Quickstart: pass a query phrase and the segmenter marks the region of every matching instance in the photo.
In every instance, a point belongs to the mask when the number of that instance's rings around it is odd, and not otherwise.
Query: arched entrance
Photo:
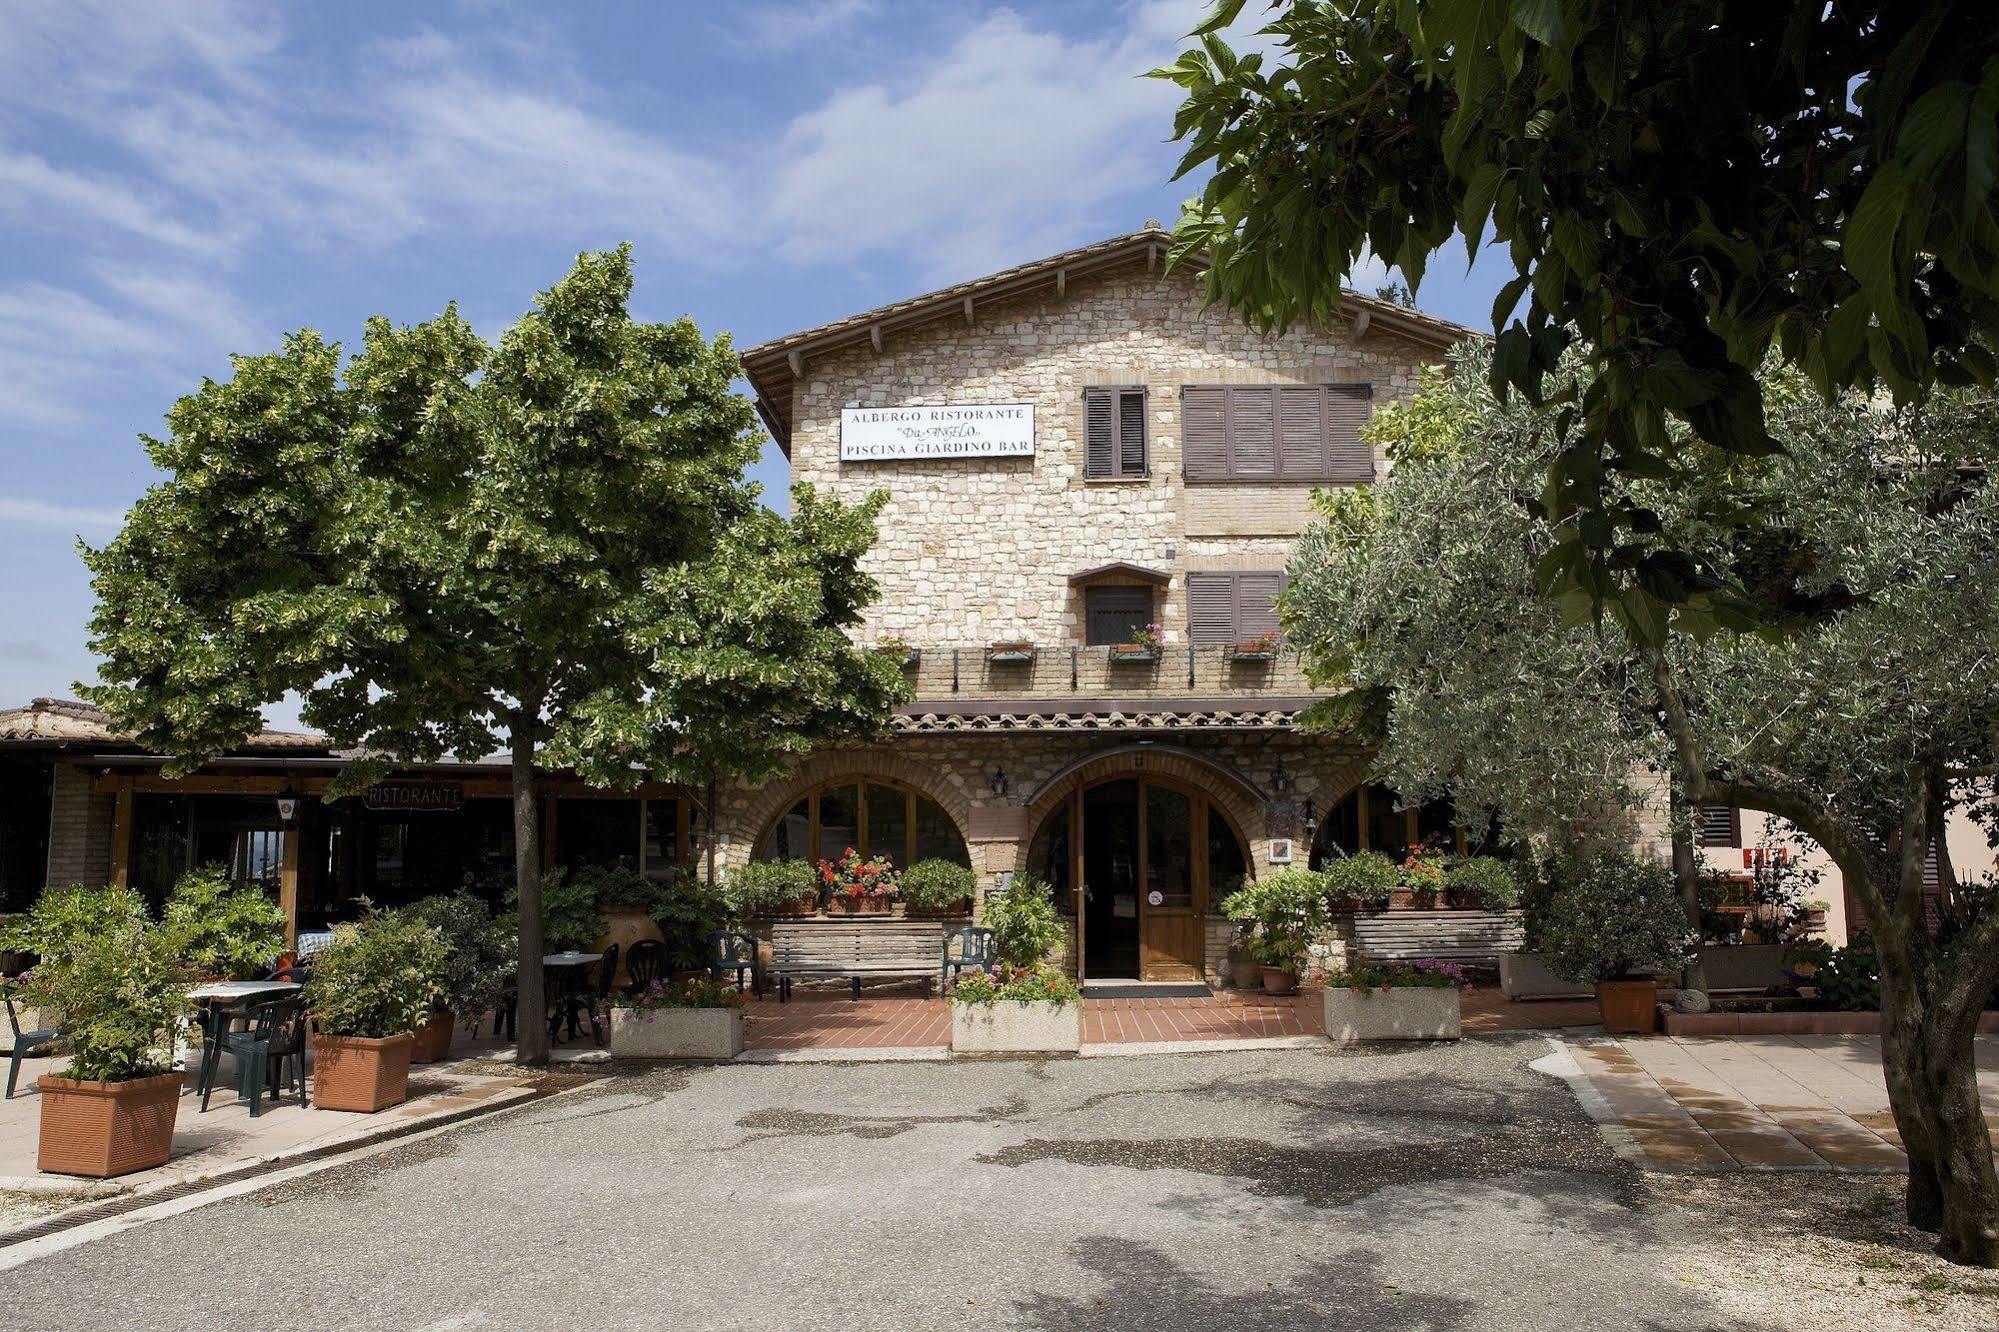
[[[1226,811],[1201,789],[1167,776],[1146,773],[1112,776],[1077,785],[1047,816],[1029,848],[1028,869],[1054,886],[1057,904],[1070,916],[1076,936],[1079,979],[1201,980],[1204,971],[1205,917],[1212,905],[1240,885],[1248,869],[1245,844]]]

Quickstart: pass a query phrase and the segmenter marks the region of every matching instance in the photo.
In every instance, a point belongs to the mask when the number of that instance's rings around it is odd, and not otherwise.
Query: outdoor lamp
[[[991,789],[995,795],[1005,796],[1008,786],[1008,778],[1003,767],[996,764],[990,778]]]
[[[299,800],[288,783],[276,796],[277,812],[282,825],[287,828],[296,826]]]
[[[1292,785],[1292,780],[1285,768],[1282,757],[1279,756],[1271,777],[1272,790],[1281,795],[1289,791]]]
[[[1307,797],[1304,803],[1304,813],[1303,828],[1308,844],[1315,839],[1317,824],[1315,812],[1315,804],[1313,798]]]

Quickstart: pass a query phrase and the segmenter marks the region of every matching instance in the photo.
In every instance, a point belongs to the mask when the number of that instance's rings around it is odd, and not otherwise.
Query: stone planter
[[[1051,1053],[1074,1053],[1080,1048],[1081,1007],[1079,1002],[996,1000],[988,1003],[952,1002],[952,1050],[961,1053],[1042,1052]]]
[[[411,1064],[423,1064],[439,1062],[447,1058],[455,1028],[455,1017],[448,1009],[434,1012],[414,1033],[411,1057]]]
[[[1707,978],[1709,991],[1746,991],[1761,993],[1781,984],[1783,979],[1783,956],[1786,946],[1781,944],[1742,944],[1738,945],[1707,945],[1700,949],[1700,959]]]
[[[169,1159],[182,1082],[180,1074],[168,1074],[117,1082],[84,1081],[48,1076],[39,1077],[40,1119],[37,1166],[40,1171],[105,1179],[163,1165]]]
[[[654,1059],[731,1060],[743,1050],[743,1013],[737,1008],[656,1009],[644,1014],[629,1008],[615,1007],[611,1009],[610,1053],[617,1058]]]
[[[1555,976],[1538,953],[1501,953],[1498,958],[1500,982],[1502,991],[1508,999],[1563,998],[1586,998],[1593,994],[1591,987],[1563,980]]]
[[[1456,986],[1404,987],[1358,991],[1351,988],[1328,986],[1323,995],[1325,1035],[1335,1043],[1344,1044],[1375,1041],[1454,1040],[1461,1036],[1459,992]]]
[[[313,1063],[311,1098],[315,1108],[370,1114],[406,1100],[409,1067],[414,1038],[410,1032],[386,1038],[336,1036],[315,1032],[312,1039]]]

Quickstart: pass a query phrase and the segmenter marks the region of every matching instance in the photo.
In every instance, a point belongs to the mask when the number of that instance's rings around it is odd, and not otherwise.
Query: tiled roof
[[[0,741],[25,742],[134,744],[132,733],[116,728],[104,710],[75,700],[41,697],[22,707],[0,711]],[[245,739],[245,749],[326,750],[329,742],[325,737],[314,733],[265,730]]]
[[[895,717],[894,728],[900,734],[915,734],[962,732],[1035,732],[1161,730],[1204,730],[1293,729],[1300,711],[1295,708],[1276,709],[1040,712],[913,712]]]

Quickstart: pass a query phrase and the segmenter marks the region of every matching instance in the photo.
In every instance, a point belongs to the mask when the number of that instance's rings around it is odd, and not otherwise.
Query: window
[[[1197,644],[1231,643],[1244,641],[1280,631],[1275,601],[1288,583],[1285,575],[1278,572],[1197,572],[1188,574],[1190,640]]]
[[[919,859],[938,858],[969,866],[968,848],[950,816],[934,802],[912,788],[880,779],[845,778],[805,794],[777,818],[758,843],[758,860],[838,860],[850,846],[866,857],[885,855],[898,868],[906,868]]]
[[[1693,825],[1696,844],[1701,847],[1733,847],[1741,844],[1740,811],[1731,805],[1697,805],[1694,811]]]
[[[1141,388],[1089,388],[1085,390],[1086,432],[1085,478],[1095,479],[1139,479],[1147,475],[1147,458],[1145,416],[1145,391]]]
[[[1374,477],[1373,452],[1358,433],[1372,411],[1372,386],[1364,385],[1188,387],[1182,389],[1183,468],[1187,482],[1255,481],[1294,482],[1370,482]]]
[[[1133,641],[1137,632],[1153,621],[1153,591],[1150,587],[1094,586],[1085,589],[1085,646],[1113,645]]]

